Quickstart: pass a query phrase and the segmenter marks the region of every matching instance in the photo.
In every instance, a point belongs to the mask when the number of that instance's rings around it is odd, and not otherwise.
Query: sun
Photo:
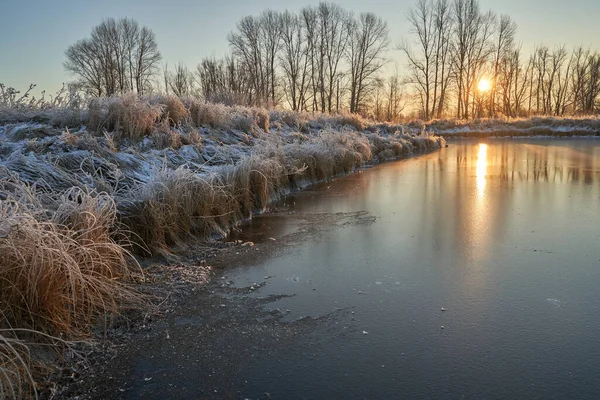
[[[491,85],[490,81],[484,78],[481,78],[478,84],[478,88],[480,92],[485,92],[490,90],[491,89]]]

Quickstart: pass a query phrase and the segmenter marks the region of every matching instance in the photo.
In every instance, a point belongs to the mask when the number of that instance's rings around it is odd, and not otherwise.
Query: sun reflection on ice
[[[480,143],[476,167],[476,177],[478,197],[480,199],[484,198],[486,182],[487,162],[487,153],[488,145]]]
[[[475,164],[476,174],[475,178],[476,186],[476,195],[473,196],[470,223],[471,257],[472,264],[471,265],[473,272],[479,271],[482,267],[481,262],[486,258],[489,245],[489,227],[491,215],[490,216],[488,207],[490,199],[485,196],[486,192],[486,179],[488,163],[487,157],[488,155],[488,144],[479,143],[476,165]],[[472,284],[476,286],[482,283],[478,281],[478,274],[473,274],[470,278]]]

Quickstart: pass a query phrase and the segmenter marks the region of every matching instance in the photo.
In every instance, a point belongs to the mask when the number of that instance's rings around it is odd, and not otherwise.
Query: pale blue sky
[[[193,69],[204,56],[211,55],[221,56],[228,51],[226,35],[244,15],[256,15],[265,9],[298,11],[302,6],[319,3],[315,0],[212,0],[151,0],[147,1],[121,0],[86,1],[78,0],[0,0],[0,83],[23,90],[31,83],[37,83],[38,87],[52,93],[59,89],[62,83],[73,79],[65,73],[62,65],[65,49],[79,39],[89,36],[91,29],[107,17],[130,17],[153,30],[156,35],[163,60],[171,66],[181,61]],[[510,15],[518,24],[517,40],[523,43],[524,52],[528,54],[536,44],[556,45],[565,44],[570,48],[579,45],[600,50],[600,0],[574,0],[557,2],[545,0],[479,0],[482,9]],[[405,18],[407,11],[415,4],[415,0],[341,0],[334,3],[356,13],[371,11],[388,21],[393,45],[407,35],[409,28]]]

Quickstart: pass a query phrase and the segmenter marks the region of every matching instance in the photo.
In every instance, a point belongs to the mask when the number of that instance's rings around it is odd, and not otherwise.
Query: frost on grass
[[[34,386],[26,355],[29,347],[23,346],[13,328],[68,338],[85,336],[94,322],[127,306],[136,307],[141,300],[128,284],[140,271],[134,253],[141,255],[165,254],[194,237],[206,238],[224,234],[240,221],[268,208],[269,204],[294,189],[352,171],[366,163],[385,160],[442,147],[445,140],[428,135],[401,133],[400,128],[376,127],[357,116],[330,116],[242,107],[233,107],[165,96],[143,97],[127,95],[93,100],[83,106],[76,102],[60,105],[20,104],[0,107],[0,331],[0,357],[0,397],[22,398]]]
[[[396,125],[370,123],[359,116],[297,113],[208,103],[189,98],[180,99],[170,96],[141,97],[130,94],[117,97],[93,99],[81,111],[85,117],[78,126],[58,128],[48,122],[12,122],[0,126],[0,165],[15,173],[24,184],[34,185],[41,192],[58,192],[75,188],[106,193],[115,201],[119,223],[123,223],[135,248],[144,249],[153,254],[166,251],[192,235],[204,237],[223,233],[239,221],[265,209],[269,203],[291,190],[345,173],[371,161],[383,161],[442,147],[444,140],[421,132],[412,133]],[[15,108],[13,113],[30,112],[33,106]]]
[[[127,284],[139,269],[134,252],[143,255],[165,254],[194,237],[206,238],[224,234],[240,221],[268,208],[270,203],[292,190],[353,171],[367,163],[390,160],[444,147],[445,141],[431,133],[503,129],[537,132],[547,128],[557,132],[572,132],[576,129],[599,130],[599,119],[479,120],[469,124],[458,121],[413,122],[405,125],[371,122],[359,116],[313,114],[206,103],[198,100],[163,96],[141,97],[127,95],[83,102],[74,100],[52,104],[30,103],[0,104],[0,317],[0,329],[22,327],[44,333],[76,337],[86,334],[90,324],[106,314],[118,312],[124,305],[135,306],[140,299]],[[14,331],[0,331],[0,397],[19,397],[32,387],[25,347],[21,348]]]

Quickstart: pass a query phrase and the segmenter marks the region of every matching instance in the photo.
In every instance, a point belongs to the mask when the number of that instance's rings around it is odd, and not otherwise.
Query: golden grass
[[[85,356],[75,349],[74,344],[90,343],[83,339],[76,342],[35,330],[24,328],[9,328],[0,328],[0,399],[38,399],[40,385],[36,382],[36,378],[47,376],[55,367],[48,364],[48,359],[54,359],[53,354],[61,358],[60,354],[68,353],[70,357],[76,357],[85,362]],[[6,325],[6,319],[2,315],[0,324]]]
[[[153,254],[167,252],[169,247],[180,244],[193,234],[203,237],[216,233],[225,233],[230,225],[234,208],[231,204],[233,200],[224,185],[214,176],[202,176],[185,167],[181,167],[175,170],[164,169],[156,173],[150,182],[137,186],[120,199],[119,206],[122,221],[132,233],[142,241],[145,246],[140,249],[149,251]]]
[[[60,206],[51,219],[44,220],[45,211],[37,205],[35,200],[27,202],[10,195],[0,202],[0,311],[13,326],[26,327],[52,333],[78,335],[86,333],[90,325],[98,315],[118,311],[120,304],[140,300],[120,280],[129,276],[136,262],[126,249],[115,242],[112,231],[116,225],[116,206],[109,195],[96,195],[74,188],[60,196]]]
[[[64,338],[85,337],[96,320],[109,314],[117,314],[122,307],[142,307],[143,297],[124,284],[139,268],[137,262],[125,247],[126,236],[119,231],[114,200],[107,194],[73,188],[59,194],[40,195],[35,188],[22,183],[13,174],[0,180],[0,188],[3,194],[0,206],[0,398],[37,398],[29,352],[30,347],[53,338],[45,346],[56,347],[66,344]],[[33,339],[28,342],[21,340],[22,335]],[[51,335],[61,335],[62,340]]]
[[[296,185],[330,178],[335,175],[348,172],[370,160],[371,155],[367,140],[354,133],[343,135],[330,132],[305,143],[283,144],[275,140],[264,140],[256,145],[257,149],[253,154],[243,157],[234,165],[222,166],[210,175],[181,166],[175,170],[164,169],[155,174],[151,181],[139,185],[118,200],[122,223],[146,245],[142,248],[154,254],[168,252],[170,248],[181,244],[192,236],[208,237],[215,234],[222,235],[239,221],[267,208],[268,204]]]
[[[366,124],[364,120],[360,115],[356,114],[344,113],[339,118],[339,122],[342,126],[347,125],[351,126],[358,131],[362,131],[366,128]]]
[[[254,113],[257,126],[264,131],[264,132],[269,133],[269,128],[270,116],[267,110],[263,109],[258,109],[258,108],[254,110]]]
[[[241,107],[236,107],[231,117],[231,128],[239,130],[243,132],[254,132],[255,123],[255,119],[253,115],[246,109]]]
[[[154,147],[158,149],[163,149],[168,148],[179,149],[182,145],[182,138],[178,131],[173,130],[166,119],[164,121],[157,125],[153,131],[152,130],[151,138],[154,144]]]
[[[309,122],[310,114],[303,112],[299,112],[288,110],[270,110],[270,121],[279,123],[284,124],[293,129],[301,131],[306,131],[309,126]]]
[[[161,116],[163,107],[160,105],[154,105],[133,93],[130,93],[119,97],[114,97],[92,100],[88,106],[89,113],[88,128],[96,133],[100,133],[104,130],[117,132],[124,137],[136,140],[152,133],[155,124]]]
[[[340,133],[329,131],[302,142],[285,144],[278,138],[266,137],[258,140],[253,153],[243,157],[234,165],[221,166],[210,174],[181,167],[174,170],[165,168],[155,174],[150,181],[138,185],[119,198],[119,209],[122,223],[145,245],[139,250],[146,250],[153,254],[168,252],[171,247],[182,244],[192,236],[208,237],[215,234],[222,235],[238,222],[266,209],[269,203],[294,187],[331,178],[336,175],[349,172],[372,159],[372,152],[367,138],[354,132]]]
[[[13,331],[5,329],[0,329],[0,399],[14,399],[37,398],[37,393],[35,387],[35,383],[31,371],[31,364],[28,344],[24,343],[16,338]]]
[[[186,99],[185,102],[190,112],[191,119],[195,127],[208,126],[215,128],[219,128],[226,129],[230,127],[231,123],[231,107],[227,107],[221,104],[217,104],[205,103],[195,99]]]
[[[163,105],[162,118],[172,125],[176,124],[180,124],[186,120],[190,115],[190,111],[186,108],[184,104],[178,97],[174,96],[160,96],[156,101]]]

